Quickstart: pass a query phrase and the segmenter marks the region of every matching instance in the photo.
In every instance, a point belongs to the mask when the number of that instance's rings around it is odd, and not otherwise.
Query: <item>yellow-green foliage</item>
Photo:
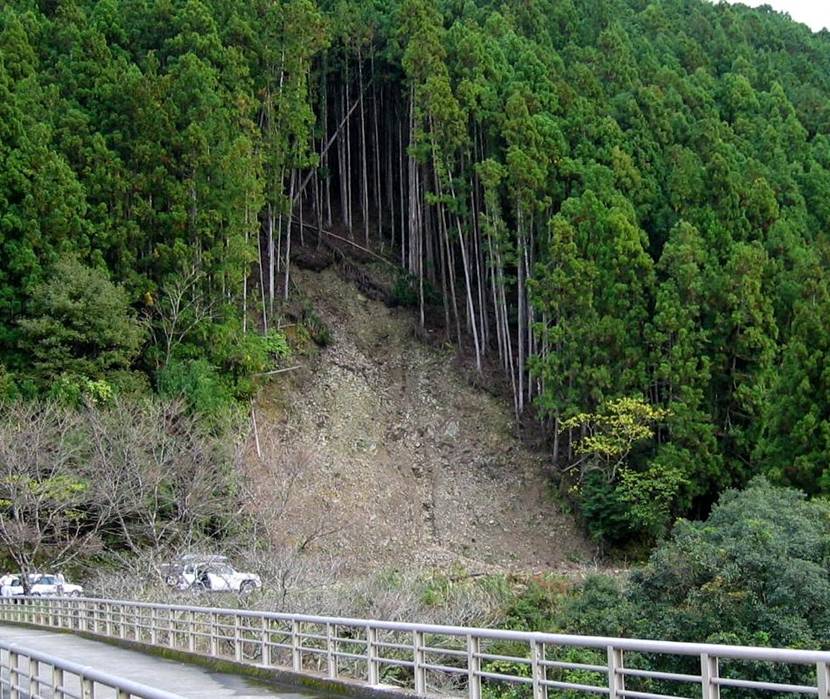
[[[624,397],[605,401],[596,413],[580,413],[563,423],[564,429],[585,429],[586,435],[577,442],[576,451],[602,464],[612,466],[614,470],[623,462],[636,443],[653,437],[655,424],[665,419],[670,414],[667,410],[650,404],[640,397]]]

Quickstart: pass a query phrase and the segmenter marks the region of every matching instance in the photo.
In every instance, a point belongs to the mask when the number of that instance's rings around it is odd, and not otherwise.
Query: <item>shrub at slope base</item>
[[[678,521],[669,540],[656,548],[645,567],[633,573],[624,591],[603,577],[589,579],[569,605],[565,615],[565,626],[578,632],[690,641],[815,648],[830,648],[830,575],[827,564],[830,552],[830,503],[822,499],[808,500],[797,490],[773,487],[763,478],[755,478],[744,491],[726,491],[705,522]]]

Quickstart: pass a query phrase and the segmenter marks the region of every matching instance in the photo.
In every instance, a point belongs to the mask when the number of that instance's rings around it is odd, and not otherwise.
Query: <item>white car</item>
[[[21,585],[18,577],[13,575],[4,575],[0,580],[0,596],[7,597],[15,596],[17,594],[21,594],[18,590],[22,590],[22,585]]]
[[[6,574],[0,577],[0,596],[4,597],[11,596],[12,583],[17,581],[17,576],[12,574]]]
[[[79,585],[66,582],[62,575],[57,576],[53,575],[41,575],[35,579],[31,587],[31,594],[34,596],[65,596],[80,597],[83,593],[83,587]]]
[[[197,567],[195,571],[195,581],[189,586],[196,591],[201,590],[235,592],[246,594],[262,587],[261,579],[259,575],[253,573],[236,571],[231,565],[224,563],[216,563],[201,567]]]
[[[30,577],[30,595],[35,596],[65,596],[80,597],[83,593],[82,586],[65,582],[62,576],[33,574]],[[24,594],[23,582],[20,577],[16,577],[0,589],[0,594],[5,597],[12,596],[20,596]]]
[[[226,557],[212,556],[201,557],[193,556],[182,557],[178,563],[166,567],[165,574],[168,584],[182,590],[191,589],[196,591],[235,592],[246,594],[262,587],[261,577],[254,573],[236,571],[227,561]]]

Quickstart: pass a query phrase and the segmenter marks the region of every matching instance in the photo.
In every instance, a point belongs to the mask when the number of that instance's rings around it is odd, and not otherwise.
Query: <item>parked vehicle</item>
[[[227,557],[221,556],[207,556],[190,554],[181,557],[174,562],[164,567],[163,571],[167,584],[181,590],[186,590],[220,592],[237,592],[241,594],[247,594],[261,588],[262,584],[260,576],[254,573],[237,571],[228,561]]]
[[[196,577],[190,588],[199,591],[229,591],[244,594],[250,593],[262,586],[260,577],[252,573],[236,571],[230,564],[215,563],[203,566],[197,566],[195,572]]]
[[[40,574],[29,574],[30,588],[30,595],[35,596],[67,596],[78,597],[83,594],[83,586],[66,582],[62,575]],[[0,589],[0,595],[7,597],[24,595],[25,591],[22,578],[18,576],[10,579]]]
[[[162,565],[162,573],[167,584],[182,590],[187,589],[195,582],[198,569],[207,565],[228,563],[228,558],[220,555],[186,554],[176,558],[172,563]]]
[[[79,585],[66,582],[62,575],[41,575],[35,579],[31,587],[31,594],[34,596],[65,596],[80,597],[83,593],[83,587]]]
[[[18,586],[22,587],[17,576],[11,574],[7,574],[0,577],[0,596],[5,597],[13,597]]]

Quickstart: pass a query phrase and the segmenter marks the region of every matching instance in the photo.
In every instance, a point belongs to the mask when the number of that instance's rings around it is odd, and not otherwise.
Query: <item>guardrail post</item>
[[[261,637],[260,641],[261,645],[261,654],[262,664],[267,667],[271,665],[271,656],[269,642],[270,642],[269,625],[268,618],[264,616],[261,619]]]
[[[718,659],[705,653],[700,655],[701,668],[702,699],[719,699],[720,695],[720,686],[717,681],[719,676]]]
[[[623,650],[609,645],[607,651],[608,665],[609,699],[624,699],[625,683],[625,678],[621,671],[623,668]]]
[[[367,668],[367,678],[369,685],[376,686],[379,681],[379,664],[377,658],[377,630],[371,626],[366,626],[366,646]]]
[[[830,699],[830,663],[817,663],[817,686],[819,699]]]
[[[94,685],[93,681],[85,677],[81,676],[80,678],[81,684],[81,699],[94,699]]]
[[[546,676],[546,669],[542,662],[545,657],[545,644],[538,641],[531,641],[531,654],[533,689],[533,693],[534,699],[545,699],[547,693],[547,689],[544,683]]]
[[[195,611],[188,611],[188,620],[187,624],[188,628],[188,650],[191,654],[195,652],[196,633]]]
[[[471,634],[467,636],[467,658],[468,680],[468,695],[469,699],[480,699],[481,695],[481,677],[480,638]]]
[[[112,622],[112,605],[108,601],[105,605],[105,627],[107,637],[112,637],[112,631],[113,627]]]
[[[242,636],[240,626],[240,618],[239,614],[234,614],[234,657],[237,662],[242,662],[243,653]]]
[[[336,648],[335,631],[333,625],[330,623],[326,623],[326,645],[327,673],[329,678],[335,679],[337,676],[337,667]]]
[[[413,631],[413,663],[415,692],[420,696],[426,695],[426,669],[423,667],[425,662],[424,641],[424,633],[419,631]]]
[[[300,672],[302,668],[302,657],[300,633],[300,624],[296,620],[292,620],[291,625],[292,666],[293,671]]]
[[[10,699],[20,699],[19,686],[19,666],[18,668],[19,657],[17,653],[10,650],[9,653],[9,679]]]
[[[9,695],[10,699],[20,699],[20,688],[19,665],[19,657],[17,653],[10,650],[9,653]]]
[[[52,671],[52,678],[51,682],[52,696],[55,697],[65,698],[65,693],[63,690],[64,674],[61,668],[53,666]]]
[[[150,625],[150,641],[152,645],[156,645],[157,641],[157,634],[156,619],[157,619],[155,607],[150,607],[149,623]]]
[[[217,657],[217,635],[218,615],[215,613],[211,613],[209,617],[209,625],[210,633],[209,638],[210,644],[209,648],[211,657]]]
[[[171,609],[172,610],[168,610],[169,632],[168,644],[171,649],[176,647],[177,625],[178,617],[175,611]]]
[[[40,688],[40,664],[38,660],[32,659],[30,657],[28,671],[29,678],[28,697],[37,697],[41,695]]]

